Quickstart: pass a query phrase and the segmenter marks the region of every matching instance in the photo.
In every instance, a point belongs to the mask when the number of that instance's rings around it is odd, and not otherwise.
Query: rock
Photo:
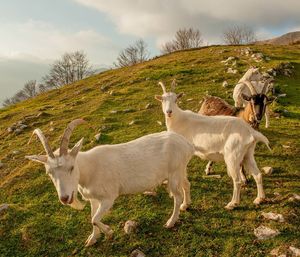
[[[142,193],[145,195],[156,196],[157,194],[157,192],[155,191],[146,191]]]
[[[139,250],[138,249],[134,250],[131,254],[130,257],[145,257],[146,255],[142,252]]]
[[[288,145],[282,145],[283,148],[288,149],[291,147]]]
[[[10,133],[11,133],[15,130],[11,127],[9,127],[8,129],[7,127],[7,132]]]
[[[214,178],[221,179],[221,175],[204,175],[201,177],[206,178]]]
[[[265,213],[267,212],[262,212],[262,216],[266,219],[272,220],[276,221],[283,222],[285,221],[283,216],[282,214],[278,214],[271,212]]]
[[[137,122],[134,120],[133,120],[129,123],[129,125],[133,125]]]
[[[278,247],[274,248],[272,251],[271,249],[270,255],[273,256],[278,256],[280,251],[280,247]]]
[[[51,132],[52,132],[56,129],[53,127],[52,127],[48,130]]]
[[[145,109],[150,109],[152,106],[151,102],[150,104],[149,102],[145,107]]]
[[[0,207],[0,213],[7,209],[8,209],[9,205],[7,204],[1,204]]]
[[[195,100],[192,98],[190,98],[185,101],[189,102]]]
[[[262,169],[264,173],[268,175],[272,174],[273,170],[273,168],[271,167],[265,166],[267,167],[263,167]]]
[[[23,130],[19,128],[18,127],[15,131],[16,136],[17,135],[21,134]]]
[[[136,229],[138,225],[139,224],[135,221],[130,220],[126,221],[126,222],[124,226],[124,230],[126,234],[130,234],[134,232]]]
[[[97,140],[95,141],[99,141],[101,136],[101,133],[99,133],[94,136],[94,138]]]
[[[228,87],[228,82],[226,81],[225,80],[222,84],[223,89],[224,88]]]
[[[127,108],[129,109],[124,109],[123,112],[125,113],[134,112],[134,109]]]
[[[157,121],[157,122],[161,127],[163,124],[161,121]]]
[[[51,126],[55,125],[54,124],[54,122],[52,121],[48,124]]]
[[[236,69],[228,68],[227,70],[227,74],[228,73],[236,74],[237,72],[237,70]]]
[[[276,97],[286,97],[288,95],[284,93],[285,94],[280,94]]]
[[[281,233],[277,230],[272,229],[263,225],[258,226],[260,227],[254,229],[254,234],[258,239],[259,240],[263,240],[267,239],[272,238],[280,234]]]
[[[300,195],[294,193],[292,197],[289,198],[289,201],[300,201]]]
[[[221,63],[227,63],[236,59],[236,57],[230,56],[232,57],[229,57],[225,60],[221,61]]]
[[[292,256],[296,256],[296,257],[300,256],[300,249],[297,248],[293,246],[290,246],[289,248],[290,252],[291,250]]]
[[[109,112],[112,114],[115,114],[119,112],[117,110],[113,110]]]

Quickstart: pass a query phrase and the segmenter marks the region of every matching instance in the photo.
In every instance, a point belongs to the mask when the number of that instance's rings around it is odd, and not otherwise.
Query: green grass
[[[288,198],[294,193],[300,194],[300,149],[299,131],[300,127],[300,46],[251,46],[251,48],[271,57],[271,61],[256,63],[247,57],[238,55],[237,50],[241,47],[215,46],[196,50],[177,52],[132,67],[108,71],[57,90],[50,91],[35,98],[8,108],[0,109],[0,159],[4,165],[0,170],[0,203],[10,203],[9,209],[0,213],[0,256],[129,256],[132,251],[138,248],[149,256],[266,256],[273,248],[280,246],[284,248],[293,245],[300,248],[300,204],[296,202],[289,202]],[[160,126],[156,121],[164,121],[160,104],[154,100],[154,94],[161,94],[161,88],[156,84],[161,79],[169,84],[173,78],[177,79],[178,86],[177,91],[183,91],[186,95],[179,105],[184,109],[199,110],[199,102],[206,93],[219,96],[232,103],[232,92],[234,85],[250,64],[261,66],[264,71],[286,61],[292,62],[295,68],[292,78],[281,76],[276,78],[276,88],[282,93],[286,93],[288,97],[279,99],[272,105],[272,109],[283,114],[279,119],[271,118],[271,126],[268,130],[262,126],[261,130],[270,140],[273,153],[269,152],[264,145],[257,145],[256,158],[259,167],[272,166],[275,170],[271,176],[264,176],[264,186],[269,202],[256,208],[252,203],[256,194],[256,189],[253,179],[242,191],[242,199],[240,207],[233,211],[228,211],[223,208],[231,198],[233,186],[223,164],[216,164],[215,173],[223,175],[221,179],[203,178],[206,162],[194,157],[187,168],[191,185],[192,204],[189,210],[181,214],[179,223],[171,230],[164,229],[163,225],[171,214],[172,202],[163,187],[158,188],[156,197],[140,195],[121,197],[117,200],[111,212],[104,218],[104,222],[110,225],[115,232],[112,240],[107,240],[103,235],[94,247],[85,249],[83,245],[91,230],[89,207],[80,212],[60,204],[55,189],[42,166],[25,160],[23,155],[43,152],[41,144],[35,139],[29,146],[27,143],[34,128],[40,127],[49,139],[53,147],[57,147],[61,135],[67,123],[73,119],[81,117],[87,120],[90,126],[82,125],[75,130],[71,140],[72,144],[85,136],[84,149],[88,149],[98,144],[109,144],[125,142],[147,134],[165,130],[165,126]],[[253,234],[253,229],[261,224],[280,229],[281,235],[265,241],[257,241]],[[29,127],[20,135],[8,134],[7,128],[26,116],[35,115],[41,112],[45,113],[39,118],[32,116],[28,121]],[[239,56],[238,65],[238,74],[227,74],[225,66],[220,61],[230,56]],[[286,219],[285,224],[264,220],[260,217],[261,211],[270,211],[282,213]],[[127,219],[136,220],[139,224],[137,232],[127,236],[123,231],[123,225]],[[231,85],[224,90],[221,85],[225,78]],[[93,136],[102,131],[100,142],[96,142]],[[55,131],[50,130],[50,122],[54,123]],[[153,106],[149,109],[144,108],[149,102]],[[111,110],[118,110],[117,114],[110,114]],[[290,145],[289,149],[284,149],[281,145]],[[133,120],[137,121],[133,126],[128,124]],[[102,92],[100,88],[106,86],[106,91]],[[18,154],[13,154],[13,150],[18,150]],[[273,194],[280,193],[280,197]]]

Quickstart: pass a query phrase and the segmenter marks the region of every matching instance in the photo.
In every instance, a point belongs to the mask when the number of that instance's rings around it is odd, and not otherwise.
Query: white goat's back
[[[78,165],[90,173],[89,177],[93,177],[93,181],[89,181],[96,190],[112,191],[117,190],[116,193],[121,194],[131,194],[141,192],[152,189],[159,185],[173,173],[179,170],[184,171],[194,152],[194,146],[186,141],[184,137],[173,132],[163,132],[159,133],[151,134],[123,144],[98,146],[87,152],[80,153],[78,157]]]

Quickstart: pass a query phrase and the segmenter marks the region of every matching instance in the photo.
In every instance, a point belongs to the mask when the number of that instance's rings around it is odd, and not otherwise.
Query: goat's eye
[[[74,166],[73,165],[70,169],[70,173],[74,170]]]

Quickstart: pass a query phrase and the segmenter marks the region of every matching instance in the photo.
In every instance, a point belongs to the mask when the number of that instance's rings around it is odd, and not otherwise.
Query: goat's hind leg
[[[170,179],[169,181],[169,185],[170,191],[173,196],[174,200],[174,205],[173,212],[171,216],[167,222],[164,226],[167,228],[172,228],[176,222],[178,220],[180,211],[180,207],[183,202],[183,186],[176,178],[174,179]]]

